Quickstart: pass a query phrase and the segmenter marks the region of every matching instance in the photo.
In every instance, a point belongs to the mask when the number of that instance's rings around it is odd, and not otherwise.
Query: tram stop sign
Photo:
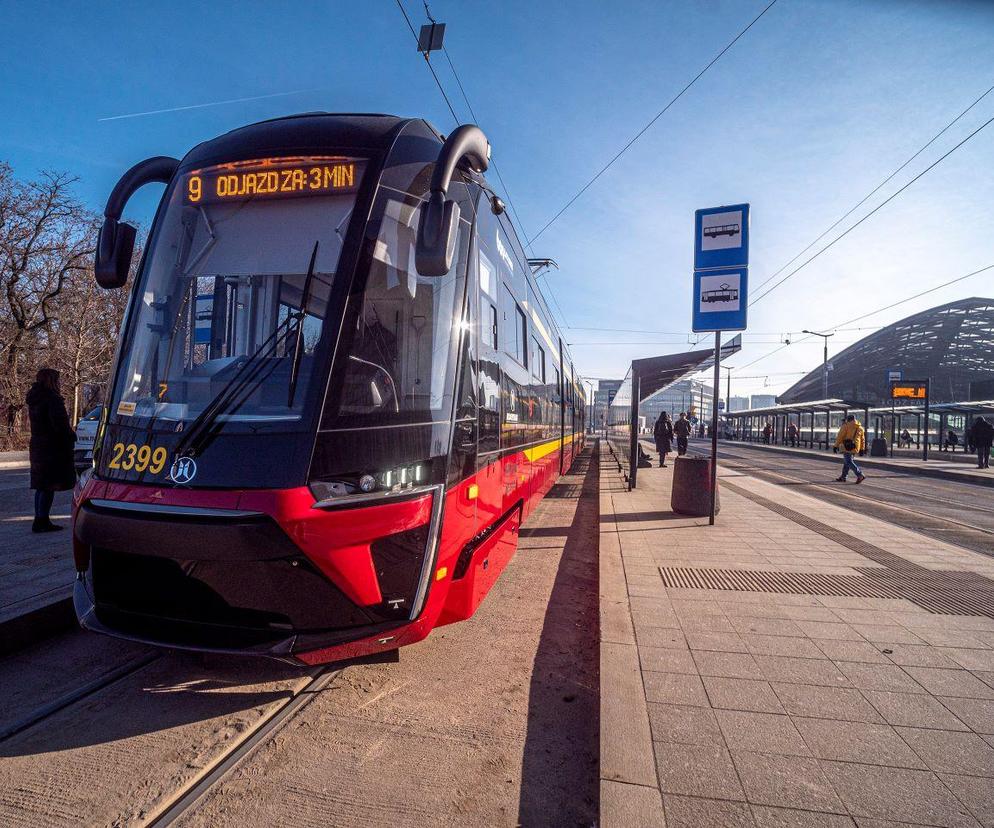
[[[692,326],[693,332],[729,331],[744,330],[747,326],[749,227],[749,204],[741,204],[698,210],[695,214],[695,241]]]

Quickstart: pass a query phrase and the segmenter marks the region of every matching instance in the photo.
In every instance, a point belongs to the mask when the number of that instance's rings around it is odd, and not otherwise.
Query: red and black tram
[[[306,114],[249,125],[197,146],[182,160],[154,157],[128,170],[109,197],[96,255],[95,277],[107,289],[122,289],[128,278],[136,231],[120,219],[130,195],[149,182],[167,184],[133,285],[90,471],[83,474],[74,498],[75,607],[82,627],[140,641],[197,650],[262,654],[309,664],[373,655],[423,639],[433,627],[471,617],[515,551],[519,525],[583,447],[585,402],[581,383],[511,225],[484,178],[490,147],[478,127],[461,126],[445,139],[423,120],[377,115]]]

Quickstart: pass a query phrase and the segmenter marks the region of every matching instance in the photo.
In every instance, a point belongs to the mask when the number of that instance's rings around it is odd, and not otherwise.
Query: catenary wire
[[[441,93],[456,124],[459,125],[459,119],[430,61],[427,52],[423,56],[426,64],[438,88]],[[418,36],[404,7],[401,0],[395,0],[396,4],[401,12],[416,42],[418,41]]]
[[[521,237],[533,254],[534,252],[527,240],[527,236],[523,223],[518,214],[509,190],[497,163],[496,159],[492,157],[490,162],[507,198],[508,204],[521,232]],[[472,118],[474,123],[479,124],[480,122],[468,97],[460,77],[446,48],[443,46],[442,51],[447,61]]]
[[[956,283],[988,271],[994,269],[994,263],[949,280],[906,298],[842,322],[838,327],[830,326],[824,329],[833,331],[848,330],[841,327],[891,309]],[[801,339],[783,345],[736,369],[741,370],[777,353],[792,344],[798,344],[812,338],[812,334]]]
[[[585,184],[577,191],[555,215],[541,228],[537,234],[528,241],[529,246],[535,241],[554,223],[633,145],[730,49],[739,40],[776,4],[777,0],[773,0],[743,29],[687,84],[643,127]]]
[[[872,216],[969,141],[994,121],[993,116],[923,170],[916,175],[895,192],[800,265],[749,302],[749,308],[768,295],[809,264]]]
[[[956,117],[948,123],[926,143],[891,173],[879,184],[796,255],[753,289],[758,291],[775,278],[840,224],[894,178],[898,174],[994,90],[994,86],[991,86]]]
[[[531,244],[527,240],[523,225],[514,206],[509,190],[494,159],[491,158],[491,163],[503,188],[513,215],[517,222],[526,245],[531,249]],[[478,120],[453,63],[447,51],[443,48],[443,53],[448,63],[473,120],[478,123]],[[424,59],[441,93],[456,124],[459,125],[459,119],[426,53]],[[396,4],[401,12],[410,31],[417,43],[418,36],[401,0],[395,0]],[[565,316],[554,294],[550,293],[553,302],[560,315],[565,329],[569,327]],[[434,22],[426,3],[425,10],[430,20]]]

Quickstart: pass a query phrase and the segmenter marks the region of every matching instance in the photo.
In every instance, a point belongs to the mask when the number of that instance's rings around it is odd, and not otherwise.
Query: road
[[[866,481],[861,484],[835,482],[841,468],[841,455],[837,465],[818,459],[780,453],[737,444],[719,443],[719,467],[740,471],[779,485],[794,487],[808,495],[914,530],[928,537],[954,544],[994,557],[994,488],[896,471],[866,468]],[[703,441],[695,441],[693,450],[698,452],[710,451]]]
[[[599,661],[597,464],[588,451],[523,525],[517,554],[472,620],[436,630],[425,641],[401,651],[399,663],[354,665],[324,674],[325,684],[314,684],[314,674],[271,661],[198,656],[156,650],[76,631],[0,661],[5,704],[0,713],[0,826],[180,825],[592,825],[598,816]],[[183,800],[203,779],[209,783],[198,799]],[[214,772],[230,757],[241,757],[225,775]]]

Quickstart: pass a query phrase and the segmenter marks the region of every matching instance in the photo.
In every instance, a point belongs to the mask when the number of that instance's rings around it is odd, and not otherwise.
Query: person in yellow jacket
[[[838,432],[835,443],[835,451],[843,450],[844,461],[841,476],[836,479],[840,482],[845,482],[849,471],[852,470],[856,475],[856,484],[861,483],[865,478],[859,467],[854,460],[854,454],[859,453],[861,456],[865,449],[865,432],[863,427],[856,419],[854,415],[849,414]]]

